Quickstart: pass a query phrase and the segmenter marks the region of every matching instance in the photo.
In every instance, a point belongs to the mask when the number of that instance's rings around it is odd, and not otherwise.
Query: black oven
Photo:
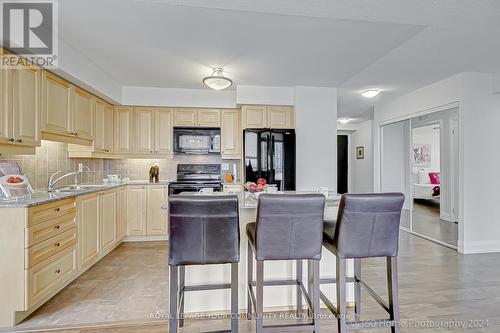
[[[220,183],[215,183],[209,184],[205,183],[187,183],[177,182],[173,182],[169,184],[169,195],[175,194],[179,194],[183,192],[199,192],[204,188],[213,188],[213,192],[218,192],[222,191],[222,184]]]

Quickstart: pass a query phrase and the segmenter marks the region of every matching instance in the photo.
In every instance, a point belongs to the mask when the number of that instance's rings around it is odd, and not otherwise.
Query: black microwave
[[[174,154],[220,154],[221,148],[221,136],[219,128],[175,128],[174,129]]]

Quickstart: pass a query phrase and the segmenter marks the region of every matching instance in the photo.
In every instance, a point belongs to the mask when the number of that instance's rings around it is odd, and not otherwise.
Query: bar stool
[[[231,289],[231,330],[225,332],[238,333],[238,263],[240,259],[240,246],[239,213],[238,199],[236,195],[226,196],[170,196],[169,201],[169,257],[170,279],[170,308],[169,333],[178,333],[178,327],[184,327],[184,294],[188,291],[196,291],[226,289]],[[185,266],[192,265],[205,265],[208,264],[231,264],[231,284],[185,286]]]
[[[252,318],[252,310],[255,309],[256,325],[256,333],[262,333],[275,329],[282,331],[299,326],[312,326],[314,332],[319,333],[319,322],[314,315],[319,312],[319,262],[321,258],[324,209],[325,199],[322,194],[261,194],[259,198],[256,223],[248,223],[246,229],[248,240],[248,269],[247,273],[248,301],[248,319]],[[312,313],[312,322],[300,324],[263,326],[263,286],[291,285],[297,287],[297,314],[301,312],[303,294]],[[264,281],[264,262],[270,260],[297,260],[296,280]],[[306,290],[302,282],[302,260],[309,260],[308,270],[310,285],[313,289]],[[256,283],[253,279],[253,253],[255,253],[256,265]],[[256,289],[256,297],[253,289],[254,285]]]
[[[322,292],[320,297],[324,303],[337,318],[339,333],[346,333],[348,328],[356,329],[380,327],[390,327],[393,333],[399,332],[399,312],[397,270],[397,259],[399,247],[399,228],[402,208],[405,198],[402,193],[380,193],[376,194],[344,194],[341,199],[337,221],[325,221],[323,245],[336,256],[336,273],[337,307],[333,305]],[[361,258],[370,258],[372,257],[386,257],[389,302],[388,304],[367,285],[361,278]],[[390,319],[371,320],[369,322],[358,321],[361,310],[361,285],[366,288],[369,294],[389,313]],[[355,304],[355,321],[346,322],[346,282],[354,282]],[[354,259],[354,278],[346,278],[346,259]]]

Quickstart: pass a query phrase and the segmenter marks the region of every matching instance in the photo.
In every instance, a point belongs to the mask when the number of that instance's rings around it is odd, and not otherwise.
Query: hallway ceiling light
[[[203,83],[212,89],[217,90],[222,90],[227,88],[231,86],[233,81],[228,78],[224,77],[222,68],[214,68],[213,71],[212,75],[207,77],[203,78]]]
[[[346,124],[352,121],[352,119],[348,118],[339,118],[337,121],[342,124]]]
[[[373,98],[377,96],[382,91],[378,89],[370,89],[361,92],[361,95],[366,98]]]

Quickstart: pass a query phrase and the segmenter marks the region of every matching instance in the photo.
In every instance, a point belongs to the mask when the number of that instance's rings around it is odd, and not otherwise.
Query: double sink
[[[52,193],[76,193],[85,191],[98,190],[102,188],[106,188],[109,187],[109,184],[95,184],[91,185],[75,185],[69,186],[52,191]]]

